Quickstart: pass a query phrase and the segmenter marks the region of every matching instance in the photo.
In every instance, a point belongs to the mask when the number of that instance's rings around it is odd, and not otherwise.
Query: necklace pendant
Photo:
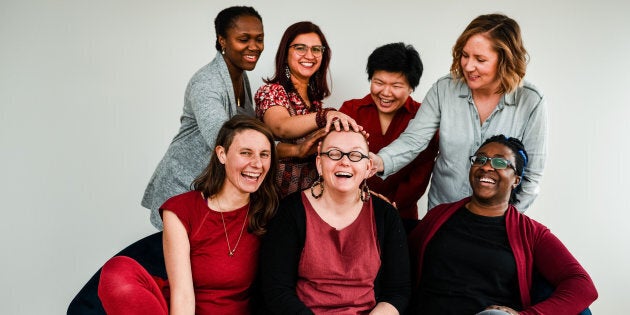
[[[230,256],[228,257],[232,257],[234,255],[234,251],[229,251],[228,255]]]

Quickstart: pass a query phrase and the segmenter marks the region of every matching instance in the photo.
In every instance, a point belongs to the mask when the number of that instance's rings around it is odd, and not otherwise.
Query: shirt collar
[[[509,93],[504,93],[500,100],[498,105],[500,109],[506,106],[517,106],[517,95],[518,88],[514,91]],[[468,102],[472,104],[473,102],[471,90],[463,80],[458,81],[458,92],[460,98],[468,100]]]

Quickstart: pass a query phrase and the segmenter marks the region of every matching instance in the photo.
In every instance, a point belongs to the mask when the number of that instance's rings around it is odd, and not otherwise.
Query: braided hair
[[[521,184],[524,180],[529,181],[529,179],[524,176],[524,171],[527,166],[528,162],[528,155],[526,151],[522,142],[518,138],[510,137],[500,134],[501,135],[496,135],[489,138],[484,141],[480,148],[484,146],[489,143],[498,143],[503,145],[507,147],[514,153],[515,159],[515,166],[517,175],[520,176],[521,180],[518,186],[514,188],[511,192],[509,202],[510,204],[514,205],[519,202],[518,197],[517,199],[516,195],[523,190]]]

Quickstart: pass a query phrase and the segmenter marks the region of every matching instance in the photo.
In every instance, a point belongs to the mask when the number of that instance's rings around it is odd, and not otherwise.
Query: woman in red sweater
[[[494,314],[577,314],[589,306],[598,296],[591,278],[563,244],[543,225],[518,212],[514,205],[520,184],[528,179],[523,177],[523,171],[527,164],[528,157],[520,140],[499,135],[487,139],[471,158],[469,181],[474,195],[453,203],[440,205],[430,210],[409,236],[412,265],[412,269],[415,273],[412,314]],[[538,302],[532,295],[533,280],[538,274],[556,288],[550,296]]]

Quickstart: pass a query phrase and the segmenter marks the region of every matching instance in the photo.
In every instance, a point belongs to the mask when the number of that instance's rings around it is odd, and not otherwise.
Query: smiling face
[[[498,54],[493,47],[492,42],[486,37],[480,34],[470,36],[463,48],[460,62],[463,71],[463,75],[469,88],[473,91],[487,91],[494,93],[498,88],[500,83],[497,75],[499,58]]]
[[[248,129],[236,133],[228,149],[218,145],[215,150],[220,163],[224,164],[226,175],[222,190],[234,194],[247,194],[255,192],[262,183],[269,170],[271,163],[271,145],[266,136],[255,130]]]
[[[348,156],[344,156],[339,160],[335,161],[325,155],[317,155],[316,162],[318,173],[322,176],[325,187],[325,193],[341,194],[345,194],[349,193],[354,194],[358,197],[358,189],[362,181],[368,177],[372,163],[369,158],[364,158],[357,162],[353,162],[349,160]],[[361,133],[350,131],[331,131],[325,138],[320,148],[321,152],[327,152],[333,149],[337,149],[345,153],[353,151],[357,151],[367,156],[369,152],[367,144],[365,139]]]
[[[512,190],[517,187],[520,182],[520,178],[511,167],[503,169],[494,169],[489,160],[483,165],[472,165],[469,174],[469,179],[473,192],[473,198],[485,204],[508,204]],[[490,142],[483,146],[477,151],[476,155],[490,157],[490,158],[499,157],[507,159],[515,166],[515,157],[510,148],[502,144],[495,142]]]
[[[262,22],[254,16],[245,15],[238,18],[235,22],[233,27],[226,30],[227,37],[219,36],[219,43],[225,50],[224,58],[227,64],[229,69],[245,70],[250,71],[254,69],[261,54],[264,49],[264,35]]]
[[[372,76],[370,84],[370,93],[374,103],[377,107],[380,114],[390,115],[394,115],[399,108],[403,106],[411,93],[412,89],[403,73],[391,72],[380,70],[376,70]]]
[[[316,57],[313,55],[309,48],[304,56],[300,56],[294,47],[290,47],[287,58],[287,63],[291,72],[292,79],[295,78],[304,82],[308,82],[309,78],[320,68],[322,56]],[[323,46],[320,37],[315,33],[299,34],[289,45],[302,44],[309,47],[316,46]]]

